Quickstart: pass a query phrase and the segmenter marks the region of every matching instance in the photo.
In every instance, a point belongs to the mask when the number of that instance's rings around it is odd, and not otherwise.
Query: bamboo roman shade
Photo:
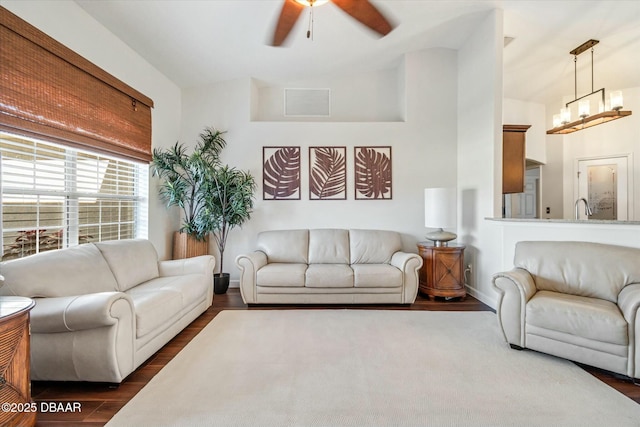
[[[142,161],[151,161],[151,111],[153,101],[0,6],[0,129],[19,135],[42,138],[78,148],[82,148]]]

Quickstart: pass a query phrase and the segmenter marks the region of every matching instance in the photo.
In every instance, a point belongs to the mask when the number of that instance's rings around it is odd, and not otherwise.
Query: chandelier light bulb
[[[552,125],[554,128],[558,127],[562,125],[561,115],[559,114],[554,114],[553,116],[553,120]]]
[[[580,100],[579,103],[578,108],[579,116],[584,119],[590,115],[590,101],[588,100]]]
[[[560,113],[561,119],[561,123],[564,124],[571,122],[571,112],[569,108],[567,107],[565,108],[561,108]]]
[[[612,91],[610,94],[610,104],[611,110],[617,110],[615,111],[622,109],[623,105],[623,99],[622,92],[620,91]]]

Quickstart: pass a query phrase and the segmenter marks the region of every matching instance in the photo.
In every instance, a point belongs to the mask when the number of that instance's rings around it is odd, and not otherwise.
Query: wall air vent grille
[[[316,89],[284,88],[284,117],[330,117],[330,104],[331,102],[330,89],[326,88]]]

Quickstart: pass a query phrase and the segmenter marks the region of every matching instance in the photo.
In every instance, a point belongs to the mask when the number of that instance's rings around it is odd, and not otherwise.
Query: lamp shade
[[[424,193],[425,197],[425,227],[430,228],[454,228],[456,225],[456,188],[426,188]]]

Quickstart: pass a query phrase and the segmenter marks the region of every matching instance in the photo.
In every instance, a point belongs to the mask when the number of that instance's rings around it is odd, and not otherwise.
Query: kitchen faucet
[[[589,206],[588,202],[586,198],[581,198],[577,199],[574,206],[575,208],[575,220],[579,220],[579,212],[578,207],[580,202],[583,201],[585,205],[585,214],[587,217],[593,215],[592,209]]]

